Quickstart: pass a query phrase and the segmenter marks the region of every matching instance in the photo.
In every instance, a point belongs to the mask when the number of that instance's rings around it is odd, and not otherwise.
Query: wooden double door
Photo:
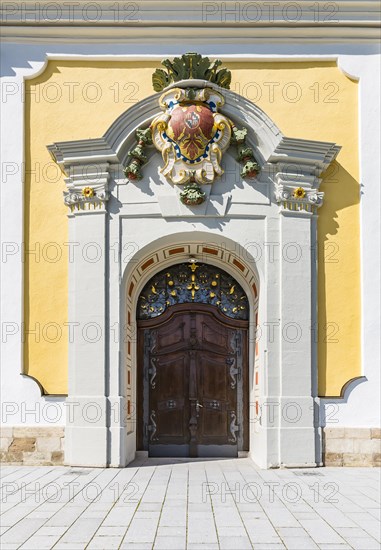
[[[149,451],[149,456],[180,456],[184,457],[235,456],[242,450],[248,450],[249,440],[248,418],[249,414],[247,352],[247,339],[248,321],[229,319],[213,306],[198,304],[181,304],[170,308],[157,318],[138,322],[138,394],[138,449]]]

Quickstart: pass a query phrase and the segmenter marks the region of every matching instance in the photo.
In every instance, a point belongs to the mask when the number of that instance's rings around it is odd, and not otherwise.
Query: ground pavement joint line
[[[95,476],[92,480],[85,484],[80,490],[75,493],[73,500],[81,493],[82,495],[84,489],[95,482],[94,480],[97,480],[97,483],[101,489],[101,494],[104,489],[109,485],[109,483],[115,479],[119,472],[118,470],[110,469],[101,469],[97,476]],[[97,497],[96,495],[93,500],[87,504],[77,518],[68,528],[62,535],[55,544],[52,548],[58,548],[61,543],[65,543],[65,538],[70,540],[72,533],[70,530],[76,527],[76,523],[81,520],[91,523],[90,518],[81,518],[86,511],[91,505]],[[102,484],[102,477],[106,478]]]
[[[264,505],[260,501],[260,497],[257,501],[263,513],[263,517],[266,518],[274,533],[278,540],[276,543],[285,544],[278,530],[278,528],[274,521],[270,516]],[[313,543],[313,541],[302,527],[299,521],[295,518],[291,512],[278,496],[273,492],[274,498],[278,498],[279,502],[283,506],[282,511],[286,512],[286,516],[291,516],[296,523],[298,527],[307,538]],[[254,546],[254,548],[261,543],[253,540],[249,533],[247,528],[245,519],[243,517],[243,521],[249,537],[251,542]],[[238,467],[238,470],[245,483],[247,481],[242,471]],[[257,479],[263,479],[258,476],[258,470],[257,473]],[[239,507],[237,505],[238,512],[240,513]],[[279,481],[282,483],[282,480]]]
[[[1,519],[3,526],[8,517],[13,515],[15,521],[9,525],[9,529],[4,532],[4,534],[11,529],[12,529],[21,521],[28,519],[28,516],[34,512],[47,501],[45,500],[39,504],[37,504],[36,496],[39,496],[45,488],[62,476],[62,470],[53,469],[31,481],[25,486],[24,491],[27,486],[34,482],[35,483],[40,479],[44,479],[45,483],[40,489],[33,494],[29,494],[27,498],[23,502],[24,506],[21,506],[20,501],[12,502],[12,506],[9,506],[2,515]],[[19,497],[23,498],[22,487],[19,488],[21,489],[10,496]],[[33,501],[34,497],[36,506],[32,506],[30,510],[26,513],[25,509],[30,502]],[[51,477],[49,481],[45,479]]]
[[[156,466],[154,466],[151,475],[147,481],[145,488],[140,498],[136,508],[128,525],[125,533],[123,537],[120,546],[121,548],[123,544],[126,537],[127,536],[130,525],[131,525],[135,515],[144,496],[145,491],[146,491],[150,481],[152,478],[156,469]],[[140,473],[142,468],[138,466],[137,478]],[[149,469],[149,466],[145,468]]]
[[[209,511],[199,512],[195,511],[198,505],[203,504],[202,484],[206,482],[206,478],[205,463],[190,463],[190,481],[189,485],[190,491],[189,502],[188,525],[188,545],[199,544],[203,543],[211,547],[214,545],[219,549],[218,539],[211,501],[209,500]]]
[[[31,532],[29,536],[23,542],[23,544],[31,538],[57,514],[61,511],[60,510],[66,506],[66,503],[59,502],[59,509],[50,517],[46,518],[46,510],[44,514],[42,523],[36,528],[34,532]],[[31,514],[35,513],[38,508],[43,508],[47,504],[51,504],[48,499],[52,499],[50,495],[47,499],[42,502],[37,506],[22,519],[19,523],[24,520],[32,521],[32,520],[27,517]],[[64,483],[62,484],[68,483],[68,479],[66,478],[67,472],[65,473],[66,468],[60,468],[62,474],[57,477],[49,482],[50,484],[56,480],[61,481]],[[97,477],[100,473],[89,470],[89,473],[93,475],[92,479]],[[73,473],[74,478],[70,480],[71,482],[75,481],[81,477]],[[33,524],[38,524],[36,518],[33,518]],[[50,473],[54,473],[54,470],[53,471]],[[90,480],[86,480],[87,482]]]
[[[3,490],[5,484],[17,483],[20,479],[19,488],[15,490],[12,494],[12,496],[16,497],[18,493],[26,489],[32,482],[36,483],[39,479],[43,478],[51,473],[57,476],[57,467],[55,468],[49,467],[49,470],[47,472],[43,467],[39,467],[29,472],[24,476],[22,476],[13,481],[8,480],[4,483],[0,484]],[[10,506],[4,506],[2,514],[12,508],[12,500],[9,502]],[[30,475],[33,479],[27,479]]]
[[[1,480],[10,475],[12,475],[16,473],[21,469],[27,469],[27,467],[23,466],[17,466],[11,467],[13,466],[7,466],[6,464],[2,463],[0,465],[0,480]]]
[[[158,520],[157,526],[153,543],[153,548],[155,547],[155,543],[157,538],[158,528],[159,530],[160,521],[162,514],[163,509],[168,491],[169,486],[172,474],[172,469],[171,467],[168,478],[165,492],[164,497],[162,501],[162,505],[160,509],[160,512]]]
[[[37,535],[52,519],[66,507],[67,503],[62,501],[55,503],[49,502],[50,496],[32,511],[27,515],[35,514],[38,508],[42,509],[47,506],[57,510],[51,516],[47,517],[48,511],[44,509],[42,520],[42,522],[36,530],[30,534],[23,543],[24,544]],[[79,478],[83,484],[89,483],[89,479],[85,480],[75,472],[70,472],[70,469],[62,467],[61,471],[61,475],[56,478],[58,482],[62,483],[63,489],[66,489],[65,485],[74,482]],[[89,469],[89,473],[91,476],[91,480],[95,478],[99,475],[99,472]],[[79,489],[77,493],[73,493],[72,498],[76,496],[81,489]],[[33,518],[34,523],[37,523],[36,518]],[[70,478],[66,478],[69,471]],[[59,505],[54,507],[54,504]],[[28,516],[27,517],[23,519],[28,519]]]
[[[246,538],[251,547],[253,547],[253,544],[251,540],[244,520],[242,516],[236,500],[232,493],[231,495],[231,500],[234,504],[237,515],[240,520],[242,526],[245,534],[242,538]],[[224,479],[227,486],[231,489],[227,475],[232,473],[239,473],[245,482],[246,481],[242,473],[239,469],[238,464],[236,470],[230,469],[226,474],[222,469],[220,465],[220,471],[222,479]],[[211,498],[212,498],[212,503],[214,494]],[[234,534],[234,527],[233,532]]]

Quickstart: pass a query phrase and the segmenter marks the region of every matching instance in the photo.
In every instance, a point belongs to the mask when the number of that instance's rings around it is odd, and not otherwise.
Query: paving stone
[[[120,547],[121,550],[150,550],[152,546],[147,546],[147,543],[124,542],[123,542]]]
[[[254,549],[257,550],[285,550],[286,547],[285,547],[283,543],[261,543],[257,544],[254,544]]]
[[[306,538],[307,534],[305,530],[301,527],[282,527],[276,529],[277,532],[282,539],[285,538],[296,537],[300,538],[301,537]]]
[[[368,533],[359,527],[348,527],[350,528],[335,527],[335,529],[345,540],[349,537],[353,538],[362,537],[369,537]]]
[[[317,550],[322,547],[315,544],[310,537],[292,537],[288,538],[286,537],[282,537],[282,541],[285,546],[288,550]]]
[[[73,542],[63,542],[59,541],[54,547],[54,550],[83,550],[84,546],[82,542],[78,544]]]
[[[241,527],[237,527],[237,526],[233,527],[223,526],[218,526],[217,531],[218,529],[218,534],[219,538],[224,537],[229,537],[233,536],[238,537],[247,537],[247,533],[243,525]]]
[[[61,543],[82,543],[84,544],[89,542],[99,527],[100,521],[96,519],[87,519],[79,518],[76,522],[75,521],[64,535],[60,542]]]
[[[353,537],[349,537],[345,540],[349,545],[357,550],[379,550],[380,548],[380,544],[374,539],[370,537],[358,537],[360,538]]]
[[[58,538],[62,536],[68,528],[69,527],[63,526],[47,526],[43,525],[37,532],[36,536],[49,538],[52,537],[58,537]]]
[[[219,538],[220,550],[245,550],[252,549],[253,547],[248,537],[237,536],[235,535],[227,537],[221,536]]]
[[[86,547],[86,550],[93,550],[97,549],[102,550],[113,550],[119,548],[122,540],[122,536],[95,536]]]
[[[23,544],[20,548],[20,550],[40,550],[51,549],[55,545],[59,538],[59,535],[55,536],[43,536],[37,535],[32,537]]]
[[[12,527],[2,535],[2,543],[19,543],[20,546],[23,543],[33,535],[44,522],[43,520],[38,521],[24,518]]]
[[[2,528],[2,550],[17,548],[27,549],[54,548],[60,550],[125,548],[129,550],[184,549],[187,535],[187,550],[239,550],[252,547],[256,550],[273,550],[286,548],[290,550],[345,550],[352,548],[363,550],[379,549],[379,494],[378,490],[379,472],[372,468],[327,468],[322,471],[325,479],[318,479],[323,490],[325,483],[336,484],[339,489],[334,499],[314,501],[314,495],[309,488],[312,479],[299,477],[298,483],[302,491],[303,499],[291,503],[279,497],[285,484],[295,480],[294,471],[256,471],[249,459],[231,460],[189,461],[146,460],[143,467],[136,464],[124,469],[86,469],[86,475],[80,477],[75,469],[63,467],[7,467],[3,485],[16,483],[16,492],[9,493],[3,503]],[[206,481],[226,487],[226,491],[255,482],[264,489],[264,483],[278,483],[278,489],[270,500],[268,492],[263,492],[261,500],[254,502],[242,501],[235,502],[231,494],[207,495],[203,502],[202,488]],[[87,484],[97,484],[103,492],[91,503],[81,490]],[[42,490],[50,484],[55,484],[63,490],[55,503]],[[80,483],[74,501],[69,501],[69,493],[65,483]],[[138,488],[132,502],[125,486],[133,482]],[[21,500],[21,481],[30,492],[27,497]],[[122,489],[115,494],[115,479]],[[31,434],[24,432],[26,439]]]
[[[154,547],[153,545],[154,550],[186,550],[186,540],[185,536],[183,537],[174,537],[164,536],[162,537],[158,536],[155,540]]]
[[[111,526],[105,526],[101,525],[96,533],[96,537],[101,537],[106,536],[104,537],[122,536],[126,533],[127,529],[127,525]]]
[[[148,544],[154,541],[157,528],[157,522],[150,522],[145,519],[133,519],[129,526],[125,537],[125,541],[136,542],[144,542]]]
[[[186,534],[186,526],[161,526],[159,525],[157,532],[157,537],[183,537],[185,540]]]
[[[188,542],[187,546],[187,550],[219,550],[219,546],[218,543],[208,543],[210,542],[202,543],[190,543]]]

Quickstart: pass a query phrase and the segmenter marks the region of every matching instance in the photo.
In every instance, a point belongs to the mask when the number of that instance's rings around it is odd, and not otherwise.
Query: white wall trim
[[[340,69],[351,78],[360,80],[359,108],[360,112],[360,146],[361,182],[365,187],[366,193],[361,200],[362,282],[362,356],[363,372],[369,379],[369,383],[362,384],[353,391],[347,405],[340,405],[339,424],[348,426],[367,425],[377,426],[379,422],[374,392],[377,387],[379,356],[379,316],[375,309],[379,270],[378,241],[379,220],[374,206],[379,200],[379,184],[373,174],[380,174],[380,168],[377,161],[380,148],[379,137],[379,122],[380,116],[377,97],[379,93],[379,47],[356,43],[335,44],[331,42],[305,43],[297,46],[289,42],[285,44],[270,44],[246,43],[245,48],[248,53],[244,56],[239,42],[226,45],[221,38],[221,42],[211,42],[197,46],[197,50],[212,57],[218,57],[227,61],[338,61]],[[19,168],[17,174],[7,176],[7,185],[2,185],[1,224],[3,241],[14,243],[20,250],[23,242],[23,207],[24,203],[22,170],[24,159],[24,125],[25,113],[22,98],[23,82],[44,72],[49,59],[65,60],[116,61],[160,60],[166,56],[178,55],[196,47],[194,42],[183,40],[181,50],[164,38],[155,47],[155,51],[164,53],[143,55],[141,51],[152,52],[152,44],[139,45],[129,44],[130,55],[125,54],[126,44],[72,44],[59,44],[54,40],[38,46],[33,38],[28,38],[29,48],[4,40],[3,55],[11,70],[2,77],[3,84],[13,84],[19,88],[18,94],[10,94],[2,105],[1,146],[3,162],[15,162]],[[22,370],[22,346],[19,335],[9,337],[7,343],[2,342],[3,378],[9,377],[8,396],[17,404],[28,395],[32,404],[46,402],[40,396],[37,388],[32,381],[18,375]],[[21,254],[8,255],[8,261],[1,264],[3,291],[1,306],[3,320],[13,322],[20,328],[23,320],[23,268]],[[363,406],[363,402],[374,403],[369,412]]]

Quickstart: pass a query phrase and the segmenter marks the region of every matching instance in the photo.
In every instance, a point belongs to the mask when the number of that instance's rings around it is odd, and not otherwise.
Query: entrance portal
[[[225,272],[212,266],[189,264],[182,264],[160,273],[150,281],[141,294],[138,306],[138,316],[144,317],[138,321],[138,341],[139,359],[138,448],[149,452],[149,456],[233,457],[249,449],[248,344],[248,300],[241,287]],[[170,297],[177,299],[177,304],[171,305]]]

